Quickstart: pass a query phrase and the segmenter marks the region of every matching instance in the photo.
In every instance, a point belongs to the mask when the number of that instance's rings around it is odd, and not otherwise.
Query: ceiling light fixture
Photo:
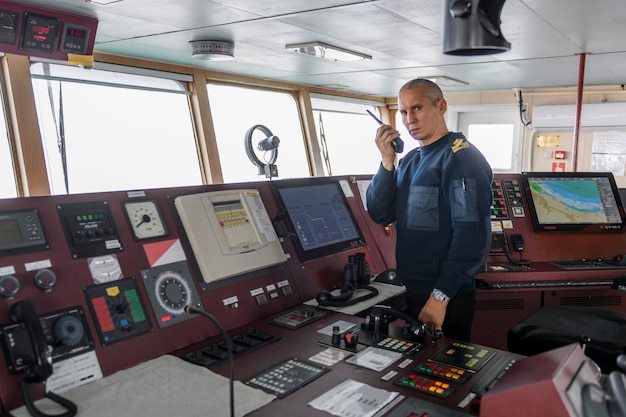
[[[234,42],[228,41],[202,40],[190,41],[192,48],[192,57],[196,59],[215,61],[222,61],[234,59]]]
[[[85,0],[86,3],[89,3],[101,6],[106,6],[123,1],[124,0]]]
[[[286,45],[285,48],[298,53],[302,53],[317,57],[334,61],[343,62],[355,61],[368,59],[371,60],[372,56],[334,46],[320,42],[310,42],[312,43],[307,43]]]
[[[469,85],[469,83],[445,76],[427,76],[425,77],[421,77],[429,80],[435,83],[440,86],[445,87],[456,87],[465,86]]]

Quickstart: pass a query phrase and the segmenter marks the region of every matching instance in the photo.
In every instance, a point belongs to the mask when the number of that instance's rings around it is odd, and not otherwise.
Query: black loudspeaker
[[[500,28],[500,16],[505,0],[446,0],[444,14],[444,38],[443,53],[451,55],[461,55],[465,56],[493,54],[509,51],[511,46],[502,35]]]
[[[356,253],[358,254],[349,256],[349,262],[345,264],[342,272],[341,289],[339,295],[333,295],[331,291],[323,290],[317,294],[316,299],[320,306],[342,307],[352,305],[371,298],[378,295],[378,290],[368,285],[370,282],[370,269],[365,257],[365,253]],[[363,289],[369,292],[357,297],[353,297],[357,289]]]

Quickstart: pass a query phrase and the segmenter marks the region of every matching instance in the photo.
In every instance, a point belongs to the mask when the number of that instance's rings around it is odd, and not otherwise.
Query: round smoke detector
[[[228,41],[211,41],[202,40],[198,41],[191,41],[190,43],[192,47],[192,57],[197,59],[219,61],[229,60],[234,58],[234,42]]]

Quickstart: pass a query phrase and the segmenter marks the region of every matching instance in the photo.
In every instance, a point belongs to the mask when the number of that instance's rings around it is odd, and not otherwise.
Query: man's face
[[[398,104],[403,123],[413,138],[421,141],[430,142],[431,139],[437,139],[432,136],[437,134],[443,119],[442,104],[440,99],[434,106],[431,100],[423,92],[423,88],[419,87],[400,92],[398,99]]]

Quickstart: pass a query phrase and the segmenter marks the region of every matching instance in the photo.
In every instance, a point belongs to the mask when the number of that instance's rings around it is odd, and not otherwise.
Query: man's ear
[[[445,113],[447,110],[447,101],[443,98],[439,100],[439,110],[441,113]]]

